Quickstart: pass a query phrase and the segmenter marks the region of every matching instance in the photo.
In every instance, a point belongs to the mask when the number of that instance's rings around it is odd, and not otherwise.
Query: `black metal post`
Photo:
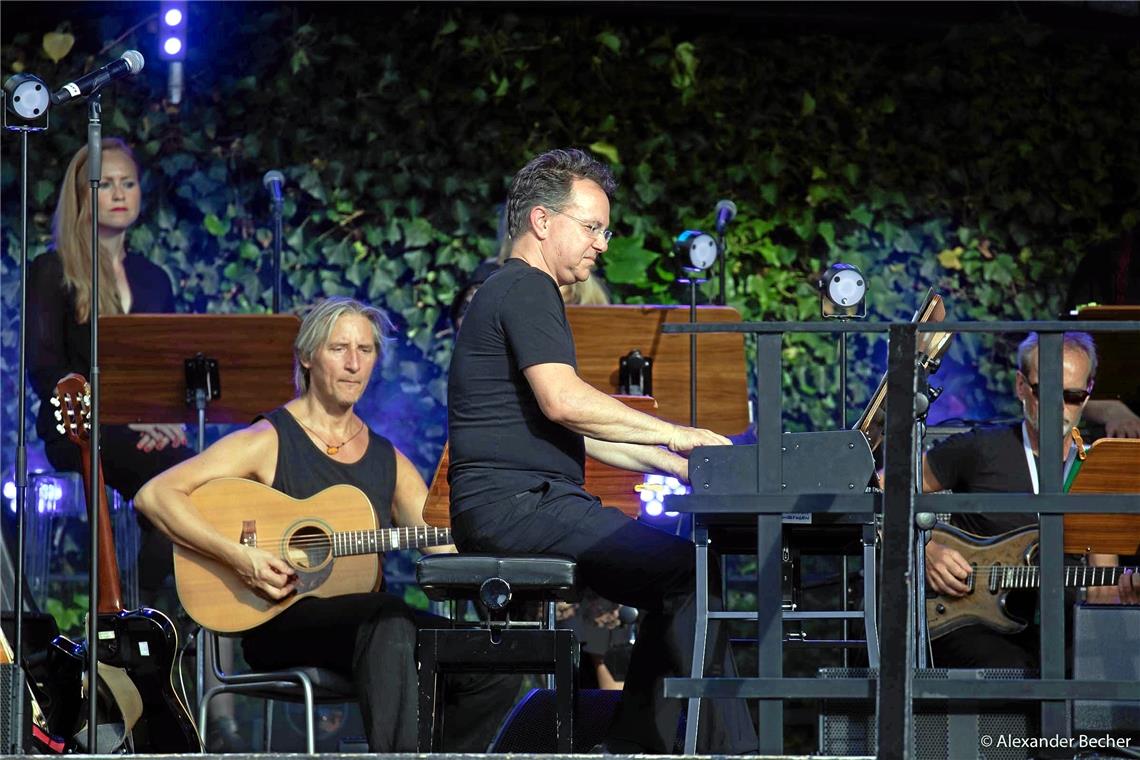
[[[1059,494],[1062,490],[1064,445],[1069,441],[1062,438],[1063,333],[1042,331],[1039,335],[1038,358],[1039,401],[1038,406],[1039,494]],[[1063,514],[1044,514],[1039,515],[1040,527],[1040,558],[1041,572],[1040,609],[1042,624],[1040,628],[1041,666],[1040,677],[1044,679],[1065,679],[1065,626],[1063,576]],[[1065,701],[1041,701],[1042,736],[1068,735],[1068,709]]]
[[[757,518],[757,546],[758,678],[782,678],[783,644],[782,590],[779,581],[781,576],[782,518],[781,514],[759,514]],[[777,495],[781,493],[783,480],[782,467],[782,334],[758,335],[756,361],[758,404],[756,412],[759,493]],[[760,699],[758,707],[759,733],[758,753],[776,755],[783,753],[784,704],[782,699]]]
[[[101,163],[101,94],[97,92],[88,97],[88,173],[90,184],[91,222],[91,300],[89,316],[91,337],[90,347],[91,363],[89,382],[91,390],[90,437],[90,490],[88,494],[88,514],[90,533],[90,592],[87,648],[88,664],[88,711],[87,750],[93,754],[97,752],[97,689],[99,580],[98,574],[99,518],[99,463],[100,441],[99,411],[98,323],[99,301],[99,214],[98,193],[102,178]]]
[[[890,325],[889,332],[887,399],[885,431],[885,486],[883,504],[883,539],[881,581],[881,600],[905,600],[905,614],[881,614],[881,661],[878,688],[879,756],[886,758],[913,758],[912,684],[914,665],[914,583],[913,544],[914,482],[914,402],[916,390],[916,332],[914,323]]]

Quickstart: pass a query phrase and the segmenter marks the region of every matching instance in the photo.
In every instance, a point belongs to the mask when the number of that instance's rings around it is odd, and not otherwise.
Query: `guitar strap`
[[[126,731],[130,732],[141,716],[143,711],[141,695],[126,670],[99,662],[97,666],[99,676],[105,683],[122,715]]]
[[[1036,459],[1033,452],[1028,433],[1027,424],[1023,419],[1021,426],[1024,452],[1026,457],[1027,465],[1032,485],[1032,490],[1035,495],[1039,493],[1039,479]],[[1078,458],[1078,446],[1070,439],[1070,446],[1065,462],[1062,480],[1067,486],[1070,482],[1070,472]]]
[[[101,687],[97,690],[100,700],[109,695],[114,702],[122,721],[100,722],[96,729],[96,745],[95,752],[99,754],[116,754],[122,751],[133,728],[142,715],[143,707],[141,696],[137,688],[125,670],[99,662],[96,666]],[[86,722],[74,738],[81,749],[86,749],[85,745],[87,734]]]

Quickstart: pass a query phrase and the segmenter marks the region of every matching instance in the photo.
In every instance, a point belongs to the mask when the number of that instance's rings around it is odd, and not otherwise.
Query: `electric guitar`
[[[335,485],[301,501],[260,483],[240,478],[220,478],[201,485],[189,497],[202,517],[223,535],[270,552],[286,561],[297,575],[296,592],[283,600],[270,600],[251,589],[229,566],[176,543],[174,547],[174,566],[178,595],[186,612],[203,627],[225,634],[249,630],[280,614],[300,599],[310,596],[326,597],[377,590],[381,580],[380,553],[391,550],[451,544],[451,530],[425,526],[378,529],[376,514],[365,493],[350,485]]]
[[[101,464],[96,473],[91,473],[90,442],[90,388],[83,376],[73,373],[59,381],[51,402],[57,409],[58,429],[81,448],[84,482],[88,497],[94,487],[99,495],[98,588],[99,639],[96,654],[100,663],[124,669],[138,691],[144,705],[143,714],[131,731],[135,752],[188,754],[201,752],[202,748],[194,721],[174,686],[178,640],[177,630],[168,617],[159,610],[146,608],[130,611],[123,609],[119,572]]]
[[[958,551],[973,568],[966,581],[969,590],[964,597],[945,596],[927,588],[926,612],[931,641],[968,625],[983,625],[1001,633],[1010,634],[1024,630],[1028,623],[1008,612],[1006,604],[1009,591],[1040,588],[1039,567],[1033,563],[1036,558],[1039,532],[1036,527],[1028,526],[990,538],[983,538],[941,523],[934,531],[934,541]],[[1068,588],[1096,586],[1115,586],[1123,573],[1130,568],[1118,567],[1066,566],[1064,570],[1064,586]]]

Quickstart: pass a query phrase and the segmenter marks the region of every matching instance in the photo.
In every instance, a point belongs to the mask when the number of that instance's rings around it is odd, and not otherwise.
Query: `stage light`
[[[664,497],[670,495],[682,495],[690,493],[690,488],[673,477],[651,474],[645,476],[643,483],[639,488],[643,515],[652,518],[659,518],[663,516],[670,518],[676,517],[677,513],[672,511],[666,512],[663,505]]]
[[[20,73],[8,78],[3,87],[6,97],[6,106],[9,112],[17,116],[24,121],[30,121],[43,117],[46,113],[50,102],[48,89],[44,82],[37,77],[26,73]]]
[[[699,230],[685,230],[675,239],[673,250],[683,266],[699,270],[708,270],[715,262],[719,252],[717,243],[714,237]]]
[[[159,54],[161,59],[171,61],[181,61],[185,59],[186,39],[186,2],[171,0],[164,0],[161,4],[160,17],[162,21],[160,25]]]
[[[818,282],[821,302],[821,313],[824,317],[841,319],[860,318],[866,315],[866,284],[864,276],[856,266],[844,263],[834,263],[823,275]]]

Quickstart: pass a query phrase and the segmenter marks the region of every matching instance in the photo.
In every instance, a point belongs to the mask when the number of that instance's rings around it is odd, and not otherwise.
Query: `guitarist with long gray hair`
[[[923,463],[923,487],[926,492],[948,489],[957,492],[1037,492],[1039,426],[1038,335],[1032,332],[1019,346],[1016,393],[1023,410],[1023,421],[1010,425],[978,429],[950,437],[926,453]],[[934,665],[940,667],[1037,669],[1039,629],[1031,623],[1022,630],[1000,631],[977,620],[986,616],[975,607],[969,613],[954,617],[955,605],[971,596],[974,568],[963,554],[972,539],[957,540],[950,534],[937,532],[927,547],[926,579],[928,587],[942,597],[928,602]],[[1097,361],[1095,345],[1087,332],[1065,332],[1063,339],[1063,407],[1062,452],[1066,459],[1066,476],[1077,459],[1079,444],[1071,439],[1091,392]],[[1036,514],[971,514],[952,515],[951,525],[974,536],[986,538],[1037,527]],[[1133,572],[1120,572],[1116,586],[1088,587],[1089,602],[1140,604],[1140,581]],[[1008,610],[1025,621],[1034,620],[1037,590],[1013,592],[1008,598]],[[1090,554],[1087,561],[1094,566],[1116,566],[1116,555]],[[996,598],[980,587],[986,582],[978,579],[980,597],[995,601],[994,618],[1003,617],[996,608]]]
[[[252,603],[246,606],[266,610],[273,616],[244,633],[241,644],[248,663],[259,670],[313,665],[338,671],[355,680],[370,749],[374,752],[415,752],[417,739],[417,667],[414,656],[418,626],[440,627],[444,622],[414,611],[400,598],[371,588],[368,577],[360,592],[328,596],[308,595],[294,556],[282,557],[245,540],[240,518],[233,532],[221,533],[196,506],[195,492],[225,477],[252,480],[297,499],[309,499],[332,486],[349,484],[362,491],[382,528],[428,528],[421,515],[428,489],[412,463],[385,438],[373,431],[354,411],[370,380],[391,325],[381,310],[346,298],[328,298],[305,315],[294,345],[296,398],[242,430],[227,435],[200,454],[154,478],[139,491],[134,505],[175,542],[210,564]],[[457,701],[446,722],[444,748],[449,751],[483,751],[518,692],[518,676],[454,675],[447,690]],[[236,499],[222,509],[241,517],[250,507]],[[300,554],[314,545],[299,538]],[[258,520],[257,529],[266,532],[268,520]]]

